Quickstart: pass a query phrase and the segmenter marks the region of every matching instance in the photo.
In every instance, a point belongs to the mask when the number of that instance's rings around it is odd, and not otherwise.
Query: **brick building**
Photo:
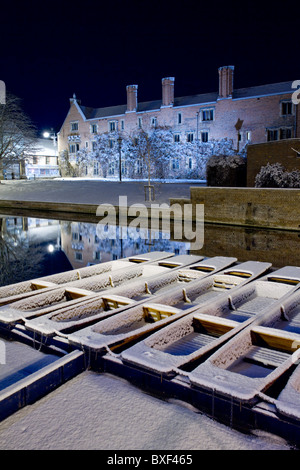
[[[156,101],[138,102],[138,85],[126,86],[127,102],[123,105],[101,108],[84,107],[74,95],[70,102],[70,108],[58,136],[58,152],[67,151],[71,162],[76,162],[76,153],[80,150],[92,151],[96,135],[106,133],[120,136],[131,135],[139,129],[149,130],[159,126],[166,126],[172,129],[174,143],[191,142],[198,150],[189,161],[181,161],[174,167],[170,161],[170,167],[173,171],[171,176],[182,175],[183,166],[197,169],[197,160],[201,155],[199,144],[208,144],[225,139],[232,141],[232,148],[239,151],[248,144],[253,144],[299,137],[299,109],[292,101],[292,81],[250,87],[246,88],[234,89],[234,66],[227,66],[218,68],[219,80],[219,88],[215,92],[175,98],[175,79],[171,77],[162,79],[162,97]],[[100,160],[85,170],[87,175],[101,175],[101,157]],[[118,152],[116,144],[116,159]],[[117,171],[110,172],[117,175]]]

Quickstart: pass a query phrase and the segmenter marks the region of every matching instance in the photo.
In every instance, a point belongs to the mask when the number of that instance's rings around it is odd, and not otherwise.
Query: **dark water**
[[[169,230],[151,231],[144,228],[139,229],[127,227],[99,225],[97,219],[87,217],[76,220],[59,220],[56,215],[51,218],[47,215],[39,214],[34,217],[15,214],[5,214],[0,217],[0,285],[4,285],[98,263],[152,251],[161,250],[178,254],[192,253],[207,256],[235,256],[239,261],[254,260],[271,262],[276,268],[286,265],[300,266],[300,232],[269,230],[260,230],[241,227],[211,225],[204,225],[204,245],[195,251],[189,239],[174,239],[174,226]],[[76,219],[76,213],[71,218]]]

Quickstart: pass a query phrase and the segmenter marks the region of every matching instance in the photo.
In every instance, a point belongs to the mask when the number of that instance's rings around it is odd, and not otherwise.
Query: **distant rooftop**
[[[246,88],[234,89],[233,92],[232,99],[246,99],[263,96],[281,94],[292,92],[292,81],[283,82],[250,87]],[[123,115],[125,114],[127,108],[127,104],[100,108],[95,108],[79,105],[86,119],[98,119],[112,116]],[[195,105],[202,105],[216,102],[218,98],[218,92],[212,92],[210,93],[198,94],[194,95],[174,98],[174,107],[190,106]],[[137,112],[142,112],[158,110],[162,104],[162,99],[158,100],[143,102],[138,102]]]

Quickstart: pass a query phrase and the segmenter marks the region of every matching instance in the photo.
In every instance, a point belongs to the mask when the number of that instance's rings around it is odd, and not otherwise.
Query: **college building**
[[[87,154],[95,149],[95,138],[102,134],[112,135],[108,145],[114,146],[116,154],[115,162],[111,161],[109,175],[117,177],[121,158],[126,160],[126,154],[118,159],[118,148],[116,137],[121,138],[132,135],[141,129],[147,132],[160,127],[172,129],[174,144],[190,143],[197,151],[191,153],[189,158],[184,157],[175,163],[170,160],[170,177],[180,177],[189,173],[185,170],[197,170],[203,148],[209,148],[214,142],[231,141],[233,151],[238,152],[249,145],[299,138],[299,109],[292,101],[293,81],[284,82],[234,89],[234,66],[225,66],[218,69],[218,91],[181,97],[175,97],[175,77],[162,78],[162,95],[157,101],[138,102],[138,85],[127,85],[126,90],[126,103],[122,105],[99,108],[86,107],[74,96],[70,100],[70,108],[58,135],[58,155],[68,155],[69,161],[76,166],[76,154],[83,149]],[[101,156],[95,160],[91,159],[90,164],[85,167],[85,174],[91,176],[103,176]],[[121,171],[126,175],[126,164]]]

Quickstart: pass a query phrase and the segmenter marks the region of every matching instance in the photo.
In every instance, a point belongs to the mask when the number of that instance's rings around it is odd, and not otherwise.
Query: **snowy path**
[[[30,201],[61,202],[91,204],[98,204],[107,203],[119,205],[119,196],[127,196],[127,200],[128,204],[139,203],[145,204],[144,186],[144,182],[113,182],[73,179],[75,180],[28,181],[6,181],[0,184],[0,199],[7,200]],[[183,197],[190,198],[190,186],[195,186],[195,183],[155,183],[155,203],[169,203],[169,198]]]
[[[290,450],[284,440],[273,436],[246,436],[217,422],[198,412],[188,404],[174,400],[164,401],[143,392],[126,381],[108,374],[100,374],[88,371],[81,374],[37,402],[20,410],[0,423],[0,450],[89,450],[93,449],[110,450]],[[27,346],[16,343],[7,343],[7,365],[2,366],[14,369],[17,361],[22,364],[30,362],[34,363],[45,355]]]

